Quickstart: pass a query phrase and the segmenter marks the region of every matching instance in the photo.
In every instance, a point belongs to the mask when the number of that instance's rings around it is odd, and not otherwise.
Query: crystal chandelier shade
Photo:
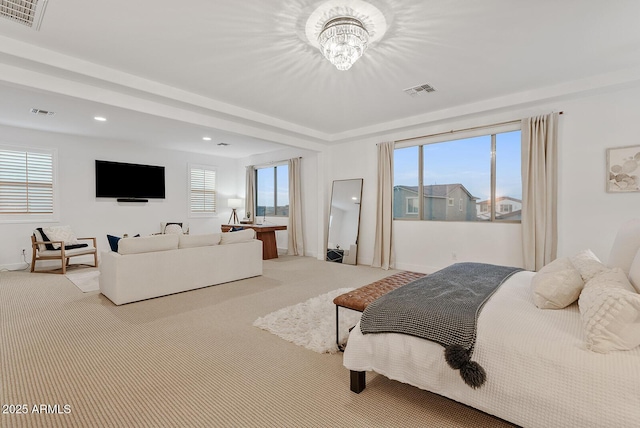
[[[318,38],[321,51],[326,58],[339,70],[344,71],[349,69],[363,54],[367,47],[369,40],[369,34],[362,23],[357,19],[350,17],[339,17],[330,20],[325,24]]]

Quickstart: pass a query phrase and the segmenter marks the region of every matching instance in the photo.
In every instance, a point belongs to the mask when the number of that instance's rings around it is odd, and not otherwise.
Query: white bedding
[[[444,360],[443,349],[439,344],[411,336],[391,333],[362,335],[359,324],[351,331],[344,355],[344,366],[350,370],[361,371],[374,371],[388,377],[447,397],[524,427],[625,427],[640,426],[640,348],[601,354],[586,350],[577,303],[560,310],[542,310],[535,307],[529,285],[534,272],[525,271],[514,275],[500,288],[486,304],[479,317],[476,346],[473,357],[487,372],[487,381],[481,388],[474,390],[465,384],[457,371],[450,368]]]

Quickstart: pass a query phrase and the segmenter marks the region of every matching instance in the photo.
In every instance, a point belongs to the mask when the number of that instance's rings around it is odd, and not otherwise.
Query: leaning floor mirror
[[[327,251],[326,260],[328,261],[354,265],[357,263],[357,253],[363,179],[350,179],[346,180],[335,180],[333,183],[328,225],[327,244]]]

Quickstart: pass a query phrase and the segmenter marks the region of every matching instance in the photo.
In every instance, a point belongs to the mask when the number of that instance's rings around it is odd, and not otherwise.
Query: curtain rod
[[[461,132],[469,131],[486,128],[505,125],[520,123],[522,119],[518,120],[515,120],[498,123],[492,124],[491,125],[477,126],[468,128],[446,131],[438,133],[409,138],[397,140],[394,142],[397,143],[404,142],[431,137]],[[564,113],[561,111],[557,114],[561,115]]]
[[[295,157],[287,159],[271,161],[264,163],[257,164],[253,165],[246,165],[249,166],[258,167],[262,166],[266,166],[276,164],[281,164],[287,162],[291,159],[295,159],[296,157]],[[300,156],[296,159],[301,159],[304,157]]]

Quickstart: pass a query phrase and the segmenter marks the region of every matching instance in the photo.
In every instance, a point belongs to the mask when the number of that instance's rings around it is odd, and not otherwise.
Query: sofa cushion
[[[222,233],[220,243],[221,245],[234,243],[243,242],[255,239],[255,232],[252,228],[238,231]]]
[[[221,233],[213,233],[215,234],[193,235],[179,235],[179,243],[178,248],[188,248],[208,246],[215,245],[219,245],[221,238]]]
[[[115,252],[118,252],[118,242],[123,238],[107,234],[107,237],[111,250]]]
[[[79,244],[76,236],[69,226],[51,226],[49,227],[43,227],[42,229],[43,233],[47,236],[49,240],[54,241],[64,241],[65,245],[75,245]],[[60,249],[61,245],[60,243],[52,243],[53,249]]]
[[[146,237],[128,238],[123,238],[118,241],[118,253],[123,255],[170,250],[178,249],[179,236],[174,234],[170,234],[168,235],[155,235]]]

